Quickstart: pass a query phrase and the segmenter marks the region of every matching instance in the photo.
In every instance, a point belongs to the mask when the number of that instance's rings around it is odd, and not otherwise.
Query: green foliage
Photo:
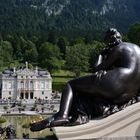
[[[76,75],[79,75],[81,71],[87,71],[91,70],[94,65],[97,56],[104,45],[101,41],[103,32],[109,27],[115,25],[120,32],[127,31],[127,26],[136,21],[140,18],[140,10],[139,6],[140,2],[137,0],[132,1],[130,0],[116,1],[112,1],[111,7],[113,7],[112,9],[108,9],[108,12],[103,13],[103,6],[110,7],[109,3],[104,0],[100,1],[94,0],[70,0],[69,5],[66,0],[61,0],[45,2],[45,0],[21,0],[1,0],[0,5],[0,62],[0,71],[6,68],[20,67],[20,65],[26,61],[30,62],[33,66],[38,65],[43,69],[47,69],[52,72],[53,71],[64,68],[68,70],[72,70]],[[123,41],[130,41],[140,45],[140,23],[130,26],[129,30],[128,35],[123,37]],[[64,9],[62,11],[60,10],[61,4],[64,5]],[[47,11],[51,11],[49,16]],[[61,11],[59,14],[59,10]]]
[[[79,37],[75,39],[73,43],[76,44],[84,44],[85,43],[85,39],[83,37]]]
[[[89,58],[90,68],[92,71],[92,67],[93,68],[96,61],[96,59],[100,52],[105,46],[106,45],[102,43],[97,41],[93,41],[93,43],[92,44],[88,46],[89,50]]]
[[[91,44],[93,40],[93,37],[91,33],[87,33],[87,35],[85,37],[85,43],[87,44]]]
[[[8,41],[1,41],[0,44],[0,67],[1,67],[5,66],[11,62],[13,58],[12,57],[13,53],[12,55],[13,51],[13,49],[11,43]]]
[[[22,125],[22,128],[26,128],[24,129],[30,128],[30,123],[26,123]]]
[[[11,43],[13,47],[14,57],[16,59],[21,60],[22,58],[22,45],[21,41],[22,41],[20,36],[19,38],[16,34],[15,36],[9,35],[8,39]]]
[[[7,122],[5,121],[7,120],[3,117],[0,117],[0,124]]]
[[[68,44],[67,39],[64,37],[60,37],[58,40],[57,44],[59,48],[63,59],[65,58],[66,47]]]
[[[34,43],[39,40],[31,37],[35,36],[42,38],[43,42],[47,41],[55,45],[59,36],[66,36],[69,40],[74,39],[80,37],[86,37],[86,43],[91,43],[91,39],[97,39],[101,34],[104,30],[110,26],[117,27],[122,31],[126,31],[129,25],[137,21],[139,21],[140,17],[140,7],[139,9],[140,2],[137,0],[120,0],[108,2],[107,0],[103,0],[99,1],[95,0],[70,0],[70,2],[67,0],[59,0],[55,1],[51,0],[47,2],[44,0],[1,0],[0,3],[0,30],[3,36],[8,34],[13,35],[17,34],[18,36],[22,36],[28,38],[33,38],[30,40]],[[104,5],[106,8],[105,12],[103,9]],[[62,9],[63,5],[65,7]]]
[[[74,77],[74,73],[72,71],[64,70],[56,70],[58,71],[54,71],[52,74],[52,76],[57,77]]]
[[[36,62],[38,58],[38,55],[37,48],[36,48],[34,43],[30,41],[27,41],[27,47],[25,51],[24,57],[24,61],[32,62]]]
[[[88,61],[89,59],[88,50],[86,46],[81,44],[77,44],[77,45],[67,47],[66,52],[66,68],[74,72],[76,76],[80,76],[81,71],[88,71],[89,65]]]
[[[3,108],[6,112],[8,108],[8,106],[3,106]]]
[[[46,68],[51,72],[52,70],[56,70],[60,69],[63,64],[63,60],[62,62],[60,55],[60,51],[58,47],[50,43],[46,42],[44,43],[43,43],[39,49],[39,62],[40,66]]]
[[[56,38],[57,33],[55,29],[53,29],[49,31],[48,39],[48,43],[49,42],[55,45],[57,41],[57,36]]]
[[[14,60],[9,64],[9,68],[15,68],[13,67],[19,68],[21,65],[19,61],[18,60]]]
[[[122,40],[125,42],[130,42],[129,37],[128,39],[127,35],[126,35],[122,37]]]
[[[134,43],[138,45],[140,45],[140,23],[136,23],[136,24],[130,26],[127,37],[128,37],[129,40]]]

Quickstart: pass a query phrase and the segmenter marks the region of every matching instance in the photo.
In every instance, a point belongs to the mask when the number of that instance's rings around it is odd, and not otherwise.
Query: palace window
[[[24,93],[21,92],[20,95],[20,99],[24,99]]]
[[[52,84],[51,83],[49,80],[48,85],[48,89],[51,89]]]
[[[40,83],[40,88],[43,89],[45,88],[45,83],[46,82],[42,81]]]
[[[33,81],[30,81],[30,88],[33,89]]]
[[[42,91],[42,95],[44,95],[44,91]]]
[[[21,81],[21,88],[24,88],[24,83],[25,82]]]
[[[34,93],[32,91],[30,94],[30,99],[33,99],[34,97]]]
[[[28,81],[26,81],[25,86],[27,90],[28,87]]]
[[[7,87],[7,82],[3,82],[4,87],[3,85],[4,89],[8,88]]]
[[[25,93],[25,99],[28,99],[29,95],[28,97],[28,93]]]
[[[8,84],[8,89],[11,89],[12,87],[12,83],[10,81]]]

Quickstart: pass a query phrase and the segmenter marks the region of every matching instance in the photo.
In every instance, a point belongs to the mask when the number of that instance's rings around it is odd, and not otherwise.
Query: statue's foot
[[[30,124],[30,130],[33,131],[40,131],[46,128],[49,128],[50,126],[50,122],[46,120],[42,120],[42,121]]]
[[[69,123],[69,119],[68,118],[58,117],[51,122],[51,127],[62,126],[67,125],[65,124]]]
[[[52,126],[50,125],[52,121],[53,121],[57,114],[58,113],[55,114],[52,116],[48,118],[38,122],[30,124],[30,130],[34,132],[35,131],[40,131],[44,129],[49,128]]]

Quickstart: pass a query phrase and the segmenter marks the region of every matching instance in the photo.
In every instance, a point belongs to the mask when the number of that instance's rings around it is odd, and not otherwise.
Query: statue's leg
[[[85,94],[89,94],[93,93],[95,88],[94,87],[94,81],[96,76],[94,75],[89,75],[91,76],[86,76],[79,78],[69,81],[69,82],[66,87],[62,93],[62,96],[60,105],[60,109],[57,116],[56,117],[51,123],[51,126],[59,126],[64,125],[69,122],[69,118],[68,118],[70,114],[71,108],[74,101],[75,102],[76,102],[75,99],[76,101],[75,97],[76,99],[76,94],[78,94],[80,95],[78,96],[82,96],[79,94]],[[76,109],[74,108],[72,108],[72,109]],[[82,95],[83,96],[85,95]]]
[[[62,96],[60,105],[60,109],[57,116],[56,117],[51,123],[51,126],[58,126],[63,125],[69,122],[68,116],[71,108],[73,98],[73,94],[72,89],[70,84],[67,84],[67,85],[64,90]]]
[[[72,88],[71,88],[70,84],[67,84],[67,85],[64,90],[62,94],[61,102],[60,104],[60,108],[59,112],[48,118],[39,122],[38,122],[31,124],[31,128],[30,126],[31,131],[39,131],[44,129],[47,128],[54,126],[58,126],[63,125],[69,122],[68,116],[70,111],[71,106],[73,98]]]
[[[79,93],[79,95],[81,94],[85,95],[86,94],[91,95],[95,96],[94,95],[97,91],[97,82],[96,82],[98,79],[96,74],[92,74],[92,75],[85,76],[75,79],[74,79],[70,81],[69,82],[69,83],[71,86],[74,93],[75,95],[75,93]]]

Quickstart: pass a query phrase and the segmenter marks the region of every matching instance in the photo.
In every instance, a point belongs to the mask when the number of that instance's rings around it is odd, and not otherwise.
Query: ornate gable
[[[16,74],[22,76],[27,76],[25,75],[29,76],[33,76],[36,75],[37,77],[37,73],[33,70],[26,68],[22,69],[20,69],[16,71]]]

